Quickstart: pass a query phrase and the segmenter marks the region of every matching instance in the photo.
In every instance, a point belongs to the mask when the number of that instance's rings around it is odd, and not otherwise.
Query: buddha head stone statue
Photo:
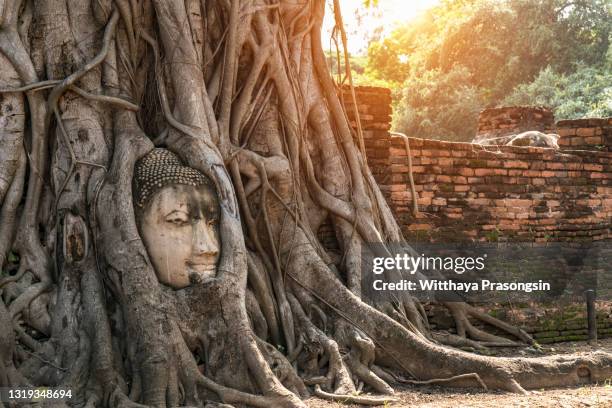
[[[156,148],[138,161],[135,168],[134,181],[135,203],[139,230],[160,283],[179,289],[215,276],[220,250],[220,244],[218,224],[219,206],[217,195],[212,183],[207,177],[195,169],[184,166],[176,155],[168,150]]]

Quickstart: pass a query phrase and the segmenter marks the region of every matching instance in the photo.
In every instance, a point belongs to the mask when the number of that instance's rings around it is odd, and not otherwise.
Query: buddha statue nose
[[[194,253],[197,255],[207,255],[214,256],[218,254],[219,250],[218,244],[213,227],[208,223],[206,219],[202,219],[194,224]]]

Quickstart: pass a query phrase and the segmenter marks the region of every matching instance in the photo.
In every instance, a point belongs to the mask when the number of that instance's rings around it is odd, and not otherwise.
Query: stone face
[[[175,289],[182,289],[196,282],[201,282],[215,276],[220,252],[220,235],[218,225],[219,211],[219,202],[211,180],[195,169],[184,166],[174,154],[164,149],[155,149],[137,162],[134,175],[135,195],[135,206],[139,232],[157,276],[159,282]]]

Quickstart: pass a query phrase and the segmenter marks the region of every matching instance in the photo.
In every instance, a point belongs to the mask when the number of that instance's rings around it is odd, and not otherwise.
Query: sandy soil
[[[591,407],[612,408],[612,378],[607,383],[567,389],[532,390],[529,395],[524,396],[499,392],[485,392],[475,389],[452,389],[433,386],[403,387],[396,389],[397,402],[388,403],[386,407],[437,408],[456,408],[465,407],[476,408],[493,407],[500,408],[513,407],[536,408],[568,408]],[[612,339],[605,339],[600,341],[598,347],[593,347],[584,342],[571,342],[549,345],[543,348],[543,352],[547,355],[554,354],[580,353],[598,349],[612,352]],[[321,400],[316,398],[311,398],[306,401],[309,408],[334,408],[359,407],[359,405],[349,405]],[[505,349],[497,351],[499,355],[518,356],[538,356],[533,351]]]

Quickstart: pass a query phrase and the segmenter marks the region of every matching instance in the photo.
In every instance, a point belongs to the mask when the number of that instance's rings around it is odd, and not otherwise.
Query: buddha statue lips
[[[219,207],[217,196],[210,180],[196,170],[183,165],[173,153],[164,149],[155,149],[136,163],[135,174],[135,199],[140,233],[159,281],[175,289],[181,289],[215,276],[220,250],[218,225]]]

